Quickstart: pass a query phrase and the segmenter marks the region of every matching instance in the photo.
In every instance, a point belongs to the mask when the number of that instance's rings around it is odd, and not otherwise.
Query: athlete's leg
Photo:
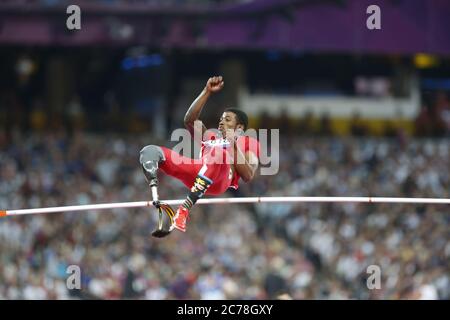
[[[202,165],[198,159],[193,159],[183,156],[172,150],[168,148],[162,147],[166,159],[160,166],[161,170],[166,174],[175,178],[179,180],[185,184],[189,189],[192,185],[192,182],[200,169]]]
[[[211,154],[206,156],[201,160],[184,157],[170,149],[163,147],[152,145],[148,145],[141,150],[140,155],[140,161],[144,171],[145,176],[152,189],[152,194],[155,193],[156,187],[158,183],[157,176],[158,167],[167,174],[181,180],[190,190],[183,204],[179,207],[175,217],[173,227],[182,231],[186,231],[186,221],[189,214],[189,209],[206,193],[214,195],[225,193],[231,182],[230,165],[226,160],[226,149],[217,151],[221,153],[215,155]]]
[[[214,159],[208,156],[203,159],[203,163],[199,171],[198,171],[192,186],[184,202],[178,209],[174,219],[173,227],[185,232],[187,219],[189,215],[189,211],[200,198],[211,188],[211,192],[208,194],[220,194],[226,191],[231,182],[230,168],[230,164],[222,161],[217,161],[217,158]],[[227,152],[225,150],[220,152]]]
[[[230,169],[230,165],[225,159],[220,156],[217,157],[213,155],[207,155],[201,160],[203,161],[200,169],[196,172],[196,176],[192,185],[189,193],[183,205],[185,207],[189,210],[207,191],[212,190],[207,194],[219,194],[225,192],[229,186],[231,180]],[[226,155],[226,148],[218,151],[222,154]]]
[[[158,184],[157,177],[157,171],[162,160],[163,162],[166,158],[163,151],[161,147],[154,145],[149,145],[145,147],[140,151],[140,162],[142,166],[145,177],[150,186]]]
[[[210,156],[206,157],[200,161],[197,159],[192,159],[181,155],[168,148],[154,145],[148,145],[141,150],[140,155],[140,161],[147,181],[150,185],[151,180],[156,178],[158,169],[161,169],[164,173],[177,179],[184,183],[189,189],[192,188],[194,182],[198,175],[205,177],[213,182],[207,190],[205,194],[216,195],[224,193],[227,189],[231,180],[230,169],[230,164],[225,161],[219,161],[215,160]]]
[[[153,145],[149,145],[140,150],[140,162],[146,179],[151,189],[153,204],[159,208],[160,202],[159,203],[158,186],[158,182],[157,173],[160,162],[164,161],[165,159],[164,153],[160,147]]]
[[[154,168],[161,169],[164,173],[181,181],[189,188],[192,186],[192,182],[202,165],[200,161],[183,156],[166,147],[152,145],[148,145],[141,150],[140,155],[140,161],[143,167],[148,182],[155,175]]]

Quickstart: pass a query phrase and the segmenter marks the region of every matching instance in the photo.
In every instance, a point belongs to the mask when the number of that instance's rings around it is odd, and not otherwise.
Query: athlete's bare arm
[[[224,87],[224,82],[221,76],[209,78],[205,87],[196,99],[192,103],[185,115],[184,120],[185,127],[189,130],[192,135],[194,135],[194,130],[201,127],[202,130],[201,135],[206,131],[206,127],[201,122],[199,119],[200,114],[203,108],[211,94],[219,91]],[[196,126],[195,123],[198,120],[199,122]]]
[[[235,151],[237,160],[234,164],[235,169],[243,180],[245,182],[250,182],[254,177],[256,171],[258,167],[258,159],[256,155],[252,152],[248,151],[244,153],[235,145]]]
[[[244,153],[237,145],[236,140],[236,132],[231,130],[227,130],[226,135],[226,139],[231,143],[234,150],[234,161],[233,165],[235,170],[237,171],[239,175],[243,180],[245,182],[250,182],[254,177],[254,175],[258,167],[259,162],[257,157],[254,152],[248,151]]]

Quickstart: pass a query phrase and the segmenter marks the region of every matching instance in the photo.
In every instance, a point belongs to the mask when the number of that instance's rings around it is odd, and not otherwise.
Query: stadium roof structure
[[[450,2],[446,0],[379,0],[376,4],[380,7],[381,29],[369,30],[365,24],[369,16],[367,9],[373,2],[368,0],[324,0],[320,1],[302,0],[257,0],[246,3],[235,3],[212,6],[184,6],[118,5],[110,6],[81,2],[82,18],[82,30],[67,31],[65,27],[67,15],[64,6],[19,5],[9,2],[0,4],[0,15],[3,21],[0,30],[0,44],[27,45],[31,44],[72,46],[107,45],[127,46],[132,45],[144,45],[167,48],[236,49],[273,49],[304,52],[330,52],[372,54],[414,54],[419,52],[446,55],[450,54]],[[126,27],[127,32],[121,33],[112,31]],[[114,35],[123,34],[122,38]]]

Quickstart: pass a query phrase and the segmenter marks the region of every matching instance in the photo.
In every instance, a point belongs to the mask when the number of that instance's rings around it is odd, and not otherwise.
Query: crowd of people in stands
[[[0,220],[0,299],[277,299],[282,295],[297,299],[450,299],[448,231],[450,224],[447,207],[441,205],[280,203],[275,204],[195,206],[186,234],[175,232],[163,240],[150,237],[158,216],[149,208],[121,209],[80,213],[74,212],[8,217]],[[449,172],[450,146],[447,139],[411,138],[400,141],[395,138],[345,137],[281,137],[279,172],[273,176],[258,175],[251,183],[242,185],[239,191],[225,196],[377,196],[450,197],[450,177]],[[139,148],[150,143],[169,146],[167,142],[148,135],[114,135],[83,132],[68,134],[63,130],[40,133],[0,130],[0,208],[15,209],[80,204],[146,200],[151,196],[138,163]],[[185,197],[186,188],[176,180],[161,175],[160,196],[164,199]],[[80,266],[81,290],[69,290],[66,285],[69,265]],[[382,275],[379,289],[368,289],[368,266],[379,266]]]

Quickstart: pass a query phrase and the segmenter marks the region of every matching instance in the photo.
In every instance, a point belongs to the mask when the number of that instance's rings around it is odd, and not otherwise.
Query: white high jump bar
[[[200,199],[196,204],[218,204],[241,203],[290,203],[294,202],[313,203],[388,203],[429,204],[450,204],[450,198],[409,198],[387,197],[240,197],[238,198],[214,198]],[[29,209],[9,210],[0,210],[0,217],[19,215],[50,213],[54,213],[95,210],[101,210],[121,208],[153,207],[152,201],[140,201],[136,202],[108,203],[100,204],[78,205]],[[162,200],[160,201],[170,205],[180,205],[184,200],[179,200]]]

